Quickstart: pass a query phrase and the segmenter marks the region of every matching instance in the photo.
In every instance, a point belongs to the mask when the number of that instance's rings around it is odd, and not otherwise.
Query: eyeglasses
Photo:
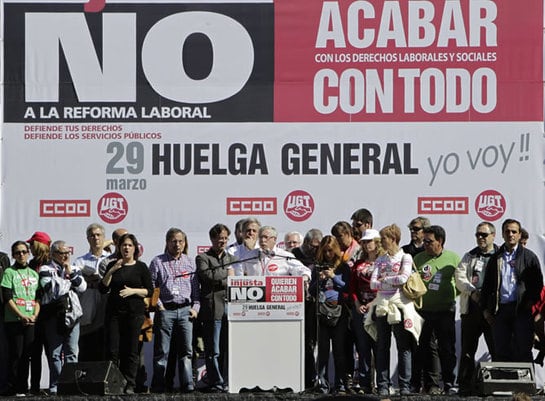
[[[62,252],[63,251],[57,251],[56,253],[62,256],[68,256],[70,253],[70,251],[66,251]]]
[[[27,250],[21,250],[14,252],[14,255],[17,256],[21,255],[25,255],[29,253]]]
[[[477,238],[481,238],[484,239],[488,237],[491,233],[477,232],[476,231],[475,235]]]
[[[422,228],[424,227],[413,226],[409,227],[409,229],[411,232],[418,232],[424,229]]]

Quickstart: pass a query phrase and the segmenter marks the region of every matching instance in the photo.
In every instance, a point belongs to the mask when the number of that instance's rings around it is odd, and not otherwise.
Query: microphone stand
[[[232,261],[234,262],[224,263],[223,262],[218,266],[211,266],[206,269],[202,270],[203,271],[215,270],[218,268],[226,267],[235,264],[244,262],[258,259],[260,258],[260,254],[256,255],[258,256],[254,256],[240,260]],[[194,271],[196,272],[189,272],[174,276],[174,278],[177,278],[189,276],[196,274],[197,274],[197,270]]]

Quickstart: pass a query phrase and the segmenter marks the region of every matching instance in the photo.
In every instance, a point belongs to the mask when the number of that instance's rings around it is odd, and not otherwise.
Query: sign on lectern
[[[228,278],[229,359],[229,393],[237,393],[242,389],[252,389],[257,387],[263,390],[291,388],[294,392],[304,391],[304,286],[302,277],[288,276],[233,276]]]

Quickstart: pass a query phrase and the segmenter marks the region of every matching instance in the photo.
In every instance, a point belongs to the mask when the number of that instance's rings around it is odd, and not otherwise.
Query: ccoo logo
[[[487,190],[482,192],[476,197],[475,204],[475,208],[476,212],[480,218],[486,221],[494,221],[500,219],[504,214],[506,210],[506,201],[504,196],[500,193],[494,190]]]
[[[111,192],[102,196],[99,200],[97,206],[97,212],[101,219],[105,222],[109,224],[115,224],[121,222],[126,216],[128,212],[128,204],[125,198],[121,194],[113,192]]]
[[[313,212],[315,207],[313,198],[308,192],[300,190],[295,190],[288,194],[285,199],[283,204],[284,212],[288,218],[292,220],[297,222],[301,222],[307,220],[311,216]]]

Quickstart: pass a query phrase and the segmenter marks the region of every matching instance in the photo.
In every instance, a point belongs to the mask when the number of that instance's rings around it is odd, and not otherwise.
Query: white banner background
[[[447,233],[446,248],[461,254],[474,247],[474,228],[484,217],[475,205],[480,195],[490,190],[499,192],[504,210],[491,218],[498,229],[505,218],[517,218],[530,233],[529,248],[536,252],[543,264],[545,252],[544,175],[545,146],[542,121],[518,122],[402,122],[350,123],[162,122],[158,119],[149,123],[109,122],[105,125],[120,126],[121,130],[85,130],[92,125],[102,125],[95,122],[54,122],[62,128],[62,140],[26,139],[24,134],[44,132],[44,122],[4,122],[1,128],[2,174],[0,222],[1,248],[7,250],[14,241],[29,238],[34,231],[46,231],[55,239],[64,239],[73,247],[74,257],[83,254],[89,249],[85,237],[85,227],[92,222],[104,223],[108,236],[115,227],[124,227],[135,234],[144,246],[143,260],[147,262],[164,249],[164,234],[170,226],[178,226],[188,234],[191,257],[209,244],[207,232],[214,223],[221,222],[233,227],[236,221],[246,215],[227,214],[227,198],[276,199],[277,214],[260,215],[255,210],[248,213],[259,218],[263,224],[276,226],[281,237],[287,231],[298,230],[304,234],[309,228],[318,228],[327,233],[335,222],[348,219],[354,210],[364,206],[373,212],[377,230],[392,222],[402,227],[402,244],[409,241],[406,225],[417,214],[427,215],[433,223],[443,226]],[[380,172],[384,167],[386,149],[398,149],[402,169],[388,168],[382,173],[361,174],[362,147],[351,151],[352,162],[342,161],[355,170],[353,174],[289,174],[283,173],[283,168],[291,169],[293,165],[282,159],[282,149],[289,142],[300,150],[303,145],[328,144],[331,150],[334,144],[376,144],[380,150]],[[212,169],[213,145],[217,143],[219,168],[229,168],[229,147],[234,143],[243,144],[249,153],[236,156],[249,162],[252,149],[263,149],[262,163],[266,161],[267,173],[259,169],[253,174],[196,174],[194,165],[188,175],[164,174],[162,166],[158,175],[153,175],[153,145],[158,144],[162,153],[164,144],[190,145],[203,144],[209,148],[200,154],[208,159],[197,166],[204,170]],[[421,197],[440,199],[451,198],[467,198],[467,213],[429,214],[418,210]],[[294,221],[283,209],[284,201],[295,191],[306,191],[314,203],[305,221]],[[41,201],[63,206],[68,201],[89,201],[88,215],[77,217],[63,217],[60,208],[56,217],[40,216]],[[118,211],[127,215],[115,224],[104,221],[97,209],[102,196],[110,192],[120,193],[126,201]],[[113,190],[107,187],[107,179],[137,180],[141,189]],[[307,158],[309,169],[320,169],[320,151],[312,150]],[[160,133],[161,139],[124,139],[128,133]],[[123,132],[122,139],[83,139],[83,134],[115,134]],[[302,156],[291,154],[290,159],[302,161]],[[2,55],[2,77],[7,62]],[[542,369],[538,368],[538,378],[541,382]],[[0,32],[3,45],[5,31]],[[503,242],[498,233],[497,244]]]

